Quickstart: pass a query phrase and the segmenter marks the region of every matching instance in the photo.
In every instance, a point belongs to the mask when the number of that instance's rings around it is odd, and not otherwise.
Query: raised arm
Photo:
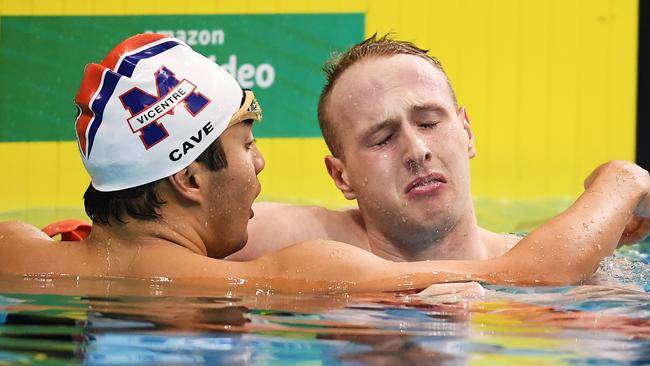
[[[594,272],[603,258],[610,255],[618,245],[630,243],[643,238],[648,234],[648,204],[646,197],[650,189],[650,181],[647,171],[632,163],[624,161],[612,161],[598,167],[585,181],[585,191],[568,209],[533,231],[503,256],[495,259],[511,264],[511,270],[506,272],[508,277],[516,278],[525,283],[535,279],[526,268],[522,268],[518,263],[523,263],[539,270],[539,275],[543,277],[550,275],[559,283],[573,283],[582,281]]]

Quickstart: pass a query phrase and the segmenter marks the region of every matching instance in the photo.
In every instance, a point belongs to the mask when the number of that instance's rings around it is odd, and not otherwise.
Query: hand
[[[629,244],[633,244],[646,238],[650,232],[650,199],[648,199],[650,191],[650,179],[647,171],[635,164],[625,161],[611,161],[596,168],[587,178],[584,183],[586,189],[590,188],[597,180],[609,180],[616,183],[616,187],[621,187],[632,193],[639,190],[640,198],[634,211],[634,215],[629,221],[618,243],[618,247]],[[622,187],[626,185],[631,188]]]
[[[485,289],[477,282],[462,282],[458,283],[448,283],[434,284],[421,291],[418,295],[419,297],[430,298],[434,298],[438,301],[457,301],[461,299],[471,299],[480,298],[485,295]]]
[[[650,219],[645,218],[641,217],[635,216],[630,221],[626,227],[618,243],[618,247],[625,245],[633,244],[643,240],[650,234]]]
[[[640,200],[634,212],[635,216],[642,217],[640,218],[650,219],[650,199],[647,198],[650,197],[650,193],[644,197],[644,198]]]
[[[627,185],[631,188],[634,187],[641,189],[643,198],[650,193],[650,176],[646,170],[631,162],[619,160],[615,160],[603,164],[598,167],[585,179],[584,184],[585,189],[589,189],[596,181],[608,180],[617,184],[617,186]],[[644,217],[650,218],[650,202],[647,202],[642,205],[639,201],[640,206],[635,213]]]
[[[617,192],[620,199],[630,198],[636,200],[635,204],[634,215],[643,218],[650,218],[650,199],[646,199],[650,196],[650,176],[648,171],[633,163],[626,161],[619,160],[605,163],[596,168],[584,181],[585,191],[590,189],[614,196]]]

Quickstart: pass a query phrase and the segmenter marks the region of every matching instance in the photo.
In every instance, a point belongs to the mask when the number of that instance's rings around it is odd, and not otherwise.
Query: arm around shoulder
[[[488,261],[442,261],[396,262],[388,261],[360,248],[340,242],[325,240],[312,240],[296,244],[252,261],[241,263],[244,276],[270,279],[276,289],[291,292],[299,291],[318,292],[327,291],[333,288],[354,292],[377,291],[392,291],[424,288],[434,283],[457,282],[476,280],[482,281],[488,278],[483,275],[489,267]]]

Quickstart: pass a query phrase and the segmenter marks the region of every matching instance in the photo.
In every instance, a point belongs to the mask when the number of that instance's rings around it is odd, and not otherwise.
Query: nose
[[[414,127],[405,128],[403,135],[404,141],[404,163],[408,170],[419,170],[424,164],[432,159],[432,151],[427,143]]]
[[[264,169],[265,165],[265,160],[262,154],[257,147],[258,146],[254,146],[254,152],[253,161],[255,170],[255,174],[257,175]]]

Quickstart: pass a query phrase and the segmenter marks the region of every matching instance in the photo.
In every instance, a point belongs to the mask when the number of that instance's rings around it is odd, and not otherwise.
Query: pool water
[[[69,276],[34,275],[18,277],[0,277],[0,364],[70,365],[237,364],[274,365],[644,365],[650,364],[650,245],[641,244],[622,251],[604,261],[599,272],[589,284],[562,288],[525,288],[486,286],[486,294],[477,298],[455,294],[428,296],[413,293],[337,294],[287,296],[261,291],[257,294],[217,293],[196,287],[179,286],[163,279],[131,280],[116,278],[81,278]]]

